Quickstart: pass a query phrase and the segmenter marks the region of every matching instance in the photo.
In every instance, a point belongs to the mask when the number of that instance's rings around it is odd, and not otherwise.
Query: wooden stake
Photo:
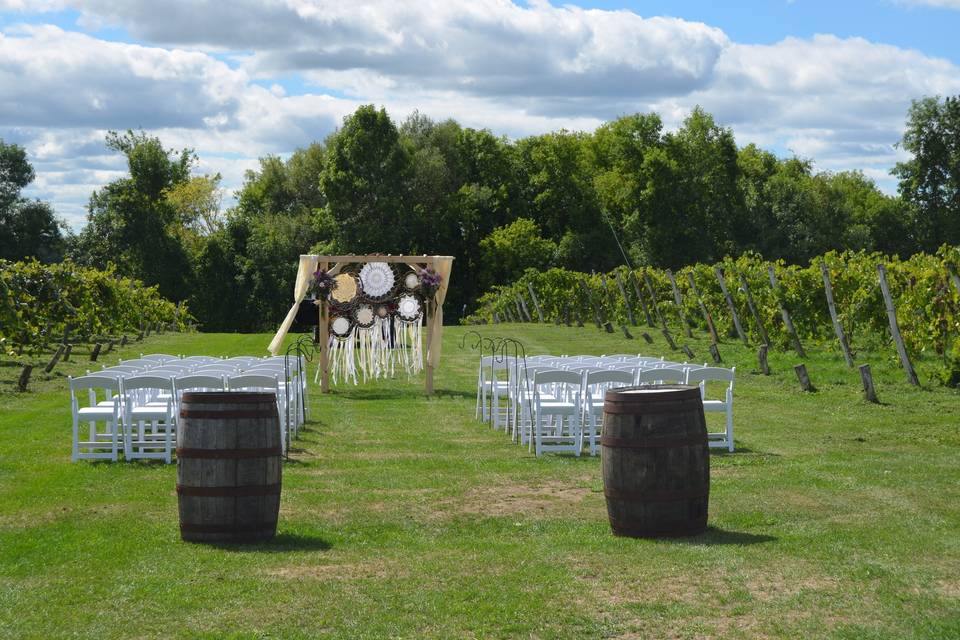
[[[25,364],[23,368],[17,382],[17,388],[19,392],[26,392],[28,383],[32,373],[33,368],[33,364]]]
[[[635,273],[631,270],[629,273],[633,288],[645,316],[647,325],[652,328],[655,327],[653,320],[648,307],[640,289]]]
[[[671,349],[675,351],[679,349],[678,348],[674,340],[668,330],[664,329],[661,333],[662,333],[668,344]]]
[[[722,292],[728,305],[736,332],[745,345],[749,346],[749,341],[742,327],[732,298],[727,288],[725,281],[723,272],[721,268],[717,265],[715,272],[717,278]]]
[[[718,364],[722,363],[722,359],[720,354],[716,343],[712,343],[709,348],[710,353],[715,363]]]
[[[641,336],[645,341],[645,342],[649,344],[653,344],[653,339],[648,333],[644,332],[640,334],[642,335]]]
[[[520,299],[519,295],[515,295],[513,301],[516,307],[517,315],[519,322],[525,322],[525,320],[520,303]]]
[[[878,264],[878,270],[881,290],[884,298],[891,334],[895,343],[909,383],[915,386],[919,386],[919,381],[917,375],[909,358],[897,321],[895,308],[888,284],[886,270],[884,264]]]
[[[60,344],[57,349],[50,361],[46,366],[44,370],[46,374],[51,373],[54,368],[61,358],[65,350],[65,344]]]
[[[848,367],[853,367],[854,363],[848,342],[838,317],[832,291],[831,283],[828,268],[823,260],[820,263],[827,301],[835,333],[843,351],[844,358]]]
[[[671,269],[667,269],[666,273],[670,281],[673,295],[675,303],[684,333],[687,338],[691,338],[693,337],[690,325],[683,308],[683,303],[681,295],[676,283],[675,277]]]
[[[581,289],[586,296],[588,303],[593,310],[595,323],[598,329],[602,328],[602,324],[597,306],[594,301],[589,288],[583,280],[579,280]]]
[[[762,343],[765,345],[769,345],[770,341],[761,317],[755,304],[746,279],[742,274],[739,274],[739,280],[746,296],[748,307],[753,317],[761,337]]]
[[[768,364],[768,345],[764,344],[759,346],[758,353],[758,359],[760,367],[761,372],[765,375],[770,375],[770,370]]]
[[[629,299],[626,289],[624,285],[622,276],[619,270],[615,272],[616,281],[621,295],[623,299],[627,315],[628,321],[632,327],[638,326],[633,312],[632,305]]]
[[[603,326],[606,332],[611,334],[614,333],[614,328],[611,322],[607,321],[608,322],[605,322]]]
[[[90,357],[90,362],[96,362],[102,348],[102,344],[98,342],[94,346],[91,352]]]
[[[644,280],[649,294],[653,303],[654,310],[658,320],[664,331],[668,331],[668,327],[663,316],[660,311],[658,299],[651,280],[648,273],[644,270]]]
[[[544,316],[533,286],[531,282],[527,282],[527,288],[534,306],[540,323],[544,323]]]
[[[104,353],[109,354],[114,349],[115,343],[115,339],[111,338],[108,340],[106,352]]]
[[[123,334],[121,338],[120,347],[124,347],[126,346],[128,342],[128,338],[126,334]]]
[[[685,344],[681,346],[681,349],[689,359],[691,361],[695,360],[695,356],[691,349],[688,345]]]
[[[73,345],[68,343],[65,348],[63,356],[63,361],[68,362],[69,362],[71,353],[72,351],[72,347]]]
[[[712,340],[715,344],[721,341],[720,340],[715,327],[712,316],[707,309],[701,297],[698,289],[696,285],[692,271],[689,271],[687,275],[693,293],[703,316]]]
[[[572,327],[571,320],[571,308],[569,302],[565,306],[564,316],[563,321],[566,327]]]
[[[879,403],[876,393],[872,377],[871,369],[869,364],[864,364],[859,366],[859,370],[866,400],[873,403]]]
[[[634,339],[634,336],[630,333],[626,324],[621,324],[620,327],[626,339],[630,340]]]
[[[784,324],[791,338],[796,353],[802,358],[807,358],[801,342],[794,326],[792,319],[783,299],[783,294],[778,283],[773,265],[768,265],[768,271],[770,283],[778,302]]]
[[[811,382],[804,364],[799,364],[794,367],[796,374],[801,386],[801,389],[806,392],[813,392],[815,389]]]

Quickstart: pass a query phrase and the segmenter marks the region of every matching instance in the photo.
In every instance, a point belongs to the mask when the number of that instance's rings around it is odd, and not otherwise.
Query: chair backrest
[[[173,375],[167,376],[160,376],[148,374],[128,377],[123,380],[122,387],[125,393],[143,389],[160,390],[173,392]]]
[[[166,354],[140,354],[140,359],[145,360],[149,360],[158,362],[163,363],[179,360],[177,356]]]
[[[225,361],[223,359],[214,357],[206,356],[188,356],[182,359],[186,362],[200,363],[204,364],[221,362]]]
[[[229,364],[208,364],[199,366],[194,369],[194,372],[199,373],[221,372],[224,373],[239,373],[240,369],[238,366]]]
[[[578,372],[551,369],[547,370],[536,371],[534,375],[533,383],[535,387],[545,384],[561,384],[580,385],[582,382],[582,374]]]
[[[585,385],[590,386],[604,384],[614,384],[633,385],[635,376],[633,371],[612,370],[608,369],[589,372],[586,373]]]
[[[260,374],[242,374],[237,376],[228,377],[226,381],[228,389],[232,390],[245,389],[268,389],[277,391],[281,388],[278,377],[274,375]]]
[[[139,367],[135,367],[116,365],[118,366],[106,367],[100,371],[94,372],[87,371],[89,375],[119,375],[123,376],[128,375],[132,375],[144,372],[146,369]]]
[[[656,369],[647,369],[638,372],[636,378],[636,384],[667,383],[682,383],[686,381],[686,371],[677,369],[667,368],[658,368]]]
[[[689,371],[687,384],[699,384],[705,389],[707,381],[717,381],[728,382],[727,388],[731,393],[733,390],[735,375],[735,367],[728,369],[720,367],[706,367]]]
[[[132,359],[130,360],[120,360],[119,366],[137,367],[144,368],[150,368],[160,366],[158,361],[146,359]]]
[[[196,374],[198,375],[189,375],[179,376],[174,379],[174,387],[179,395],[185,390],[204,390],[221,391],[226,388],[223,376]]]
[[[111,376],[104,376],[96,374],[88,375],[69,379],[69,384],[71,392],[86,390],[102,390],[116,392],[120,392],[120,382],[119,378]]]

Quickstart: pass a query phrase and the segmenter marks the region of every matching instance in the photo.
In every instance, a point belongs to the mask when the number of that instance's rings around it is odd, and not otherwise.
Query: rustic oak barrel
[[[706,530],[710,473],[706,426],[699,387],[683,385],[652,385],[608,390],[605,395],[603,426],[601,441],[603,482],[609,521],[615,535],[635,537],[669,537],[694,535]]]
[[[178,461],[177,489],[182,540],[216,542],[247,542],[270,539],[276,534],[281,488],[281,432],[275,396],[271,393],[237,392],[185,392],[181,402],[177,455]]]

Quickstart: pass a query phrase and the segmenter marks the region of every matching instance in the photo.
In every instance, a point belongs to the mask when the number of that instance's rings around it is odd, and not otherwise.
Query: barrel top
[[[215,391],[213,392],[184,392],[182,398],[182,402],[194,404],[257,404],[275,402],[276,398],[275,394],[270,392],[233,392]]]
[[[675,384],[662,384],[660,385],[643,385],[631,387],[624,387],[608,389],[603,400],[608,403],[613,402],[641,403],[645,401],[680,400],[700,399],[700,394],[698,386]]]

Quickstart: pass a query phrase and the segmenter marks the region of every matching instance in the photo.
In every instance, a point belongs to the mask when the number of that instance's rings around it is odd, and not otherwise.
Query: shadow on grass
[[[746,546],[777,541],[776,537],[764,534],[755,534],[725,530],[714,526],[708,526],[705,532],[695,536],[671,539],[670,541],[681,544],[696,545],[719,546],[727,545]]]
[[[297,551],[327,551],[333,546],[329,541],[319,536],[293,533],[279,533],[275,538],[269,541],[252,542],[246,543],[241,542],[235,543],[214,542],[208,543],[198,542],[189,544],[203,545],[227,551],[242,553],[281,553]]]
[[[771,457],[781,457],[781,454],[754,450],[748,447],[736,446],[735,451],[731,452],[726,449],[716,448],[711,448],[709,453],[713,456],[724,457],[735,457],[742,454],[748,454],[756,456]]]
[[[393,400],[428,397],[420,390],[415,391],[399,389],[351,389],[349,390],[338,390],[335,395],[336,397],[352,401],[385,400]],[[462,398],[473,399],[476,395],[467,392],[448,389],[435,389],[433,396],[439,398]]]

